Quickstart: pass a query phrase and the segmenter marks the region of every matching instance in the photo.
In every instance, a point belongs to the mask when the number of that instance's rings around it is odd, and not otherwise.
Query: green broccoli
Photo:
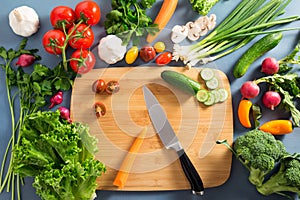
[[[280,161],[280,167],[278,171],[270,177],[271,178],[261,185],[262,186],[257,187],[257,191],[266,196],[274,193],[288,197],[290,197],[290,199],[294,199],[293,198],[283,192],[292,192],[297,193],[299,197],[300,195],[300,154],[295,154],[293,155],[288,155],[283,157]]]
[[[211,9],[219,0],[190,0],[190,2],[194,11],[195,11],[202,15],[207,15]]]
[[[264,180],[266,175],[270,173],[274,168],[276,163],[285,155],[287,154],[285,147],[281,141],[276,140],[274,136],[268,133],[256,129],[246,133],[245,135],[240,136],[236,139],[232,149],[226,141],[219,141],[216,143],[222,143],[226,145],[234,154],[239,160],[250,172],[249,176],[249,180],[253,185],[257,186],[261,186]]]

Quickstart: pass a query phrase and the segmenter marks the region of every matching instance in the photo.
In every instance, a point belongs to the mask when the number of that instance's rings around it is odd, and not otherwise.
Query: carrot
[[[164,2],[163,2],[159,12],[158,13],[153,23],[158,25],[158,27],[160,31],[154,34],[155,35],[149,34],[148,35],[146,41],[149,43],[153,42],[157,36],[158,36],[161,31],[167,24],[173,15],[177,6],[178,2],[178,0],[164,0]]]
[[[126,182],[128,177],[137,154],[143,142],[147,129],[147,127],[145,127],[138,136],[135,140],[130,148],[128,153],[123,161],[119,170],[114,180],[113,185],[117,186],[120,188],[124,188]]]
[[[271,133],[271,134],[275,135],[279,135],[291,133],[293,130],[293,125],[291,121],[289,120],[272,120],[265,123],[259,127],[259,129],[265,132]]]
[[[251,124],[249,116],[250,110],[252,107],[252,102],[249,100],[244,99],[240,101],[238,108],[238,117],[240,122],[243,126],[247,128],[251,128]]]

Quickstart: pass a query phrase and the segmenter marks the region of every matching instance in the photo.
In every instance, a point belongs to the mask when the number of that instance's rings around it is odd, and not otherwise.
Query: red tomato
[[[116,93],[120,90],[120,86],[118,81],[112,80],[113,81],[109,81],[106,85],[106,91],[108,94],[112,94]]]
[[[68,29],[73,25],[76,20],[76,16],[75,12],[72,8],[65,6],[57,6],[51,11],[50,16],[50,21],[53,27],[59,29],[63,29],[63,27],[64,25],[66,29]]]
[[[77,4],[75,8],[76,17],[80,20],[81,20],[88,25],[93,25],[97,24],[100,20],[101,16],[101,12],[100,8],[96,2],[89,0],[85,0],[87,1],[83,1]]]
[[[104,80],[103,79],[100,79],[96,80],[93,84],[92,90],[97,93],[103,93],[106,89],[106,84]]]
[[[153,59],[154,59],[156,55],[156,51],[155,51],[154,47],[146,45],[147,46],[143,46],[140,51],[140,57],[143,61],[148,62]]]
[[[76,28],[76,26],[71,27],[68,32],[68,36],[69,35],[71,34],[69,42],[69,44],[72,48],[77,49],[88,49],[93,44],[94,38],[94,34],[91,28],[88,26],[84,24],[79,24]]]
[[[70,65],[73,71],[79,74],[84,74],[88,72],[95,66],[96,60],[95,56],[94,55],[91,51],[87,50],[81,50],[77,49],[71,56]]]
[[[157,60],[155,60],[157,65],[166,65],[170,63],[172,59],[172,54],[169,52],[165,52],[161,54],[155,59]]]
[[[45,33],[43,37],[42,42],[44,48],[48,53],[55,54],[61,54],[62,52],[62,48],[64,45],[66,38],[66,37],[63,31],[59,30],[49,30],[49,31]]]

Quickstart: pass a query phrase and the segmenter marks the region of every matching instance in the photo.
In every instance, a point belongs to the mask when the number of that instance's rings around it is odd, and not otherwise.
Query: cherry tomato
[[[106,91],[108,94],[112,94],[116,93],[120,90],[120,86],[118,81],[111,80],[113,81],[109,81],[106,86]]]
[[[172,59],[172,54],[169,52],[165,52],[161,54],[155,59],[157,60],[155,60],[157,65],[166,65],[170,63]]]
[[[76,16],[79,20],[83,20],[84,23],[88,25],[93,25],[97,24],[100,20],[101,16],[101,12],[100,8],[96,2],[90,0],[86,0],[81,2],[76,5],[75,10]]]
[[[94,105],[95,113],[97,117],[98,118],[105,115],[106,113],[106,109],[105,105],[101,102],[96,102]]]
[[[92,88],[94,92],[99,93],[103,93],[106,89],[106,84],[104,80],[103,79],[99,79],[97,80],[93,83],[93,87]]]
[[[63,31],[59,30],[50,30],[44,34],[42,41],[43,46],[46,51],[51,54],[61,54],[62,52],[62,48],[65,42],[66,38],[66,37]]]
[[[67,6],[57,6],[51,11],[50,16],[50,21],[53,27],[57,29],[63,29],[63,27],[64,25],[66,29],[68,29],[73,25],[76,20],[76,18],[75,11],[71,8]]]
[[[156,54],[156,53],[155,49],[151,46],[145,45],[147,46],[143,46],[140,51],[140,58],[146,62],[148,62],[153,59],[155,58]]]
[[[69,42],[69,44],[72,48],[77,49],[88,49],[93,44],[94,38],[94,34],[91,28],[88,26],[84,24],[79,24],[76,28],[76,26],[71,27],[68,32],[69,36],[71,34]]]
[[[131,64],[135,62],[137,58],[138,54],[138,47],[136,46],[134,46],[130,48],[127,52],[125,56],[125,61],[127,64]]]
[[[95,56],[94,55],[91,51],[87,50],[76,50],[71,56],[70,65],[73,71],[79,74],[84,74],[88,72],[95,66],[96,60]]]

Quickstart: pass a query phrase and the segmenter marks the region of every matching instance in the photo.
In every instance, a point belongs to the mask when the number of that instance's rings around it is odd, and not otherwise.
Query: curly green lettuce
[[[195,11],[202,15],[207,15],[211,9],[219,0],[190,0],[190,2],[194,11]]]
[[[59,110],[55,112],[49,111],[39,112],[28,115],[25,119],[20,130],[20,139],[14,150],[13,163],[13,171],[23,177],[30,176],[34,177],[34,181],[33,185],[36,189],[37,194],[43,199],[48,200],[52,199],[85,200],[89,200],[95,192],[97,186],[96,182],[96,178],[102,175],[106,169],[104,164],[94,158],[97,151],[97,140],[89,134],[89,130],[88,126],[78,123],[72,123],[60,118]]]

